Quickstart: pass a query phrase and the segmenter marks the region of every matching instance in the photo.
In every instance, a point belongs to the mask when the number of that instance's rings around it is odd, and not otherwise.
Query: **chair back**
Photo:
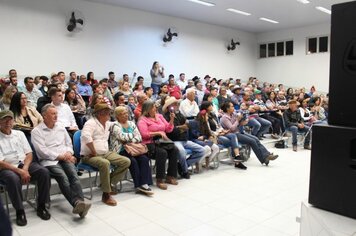
[[[81,141],[80,139],[81,137],[81,130],[79,130],[75,132],[73,136],[73,144],[74,156],[78,159],[80,159]]]

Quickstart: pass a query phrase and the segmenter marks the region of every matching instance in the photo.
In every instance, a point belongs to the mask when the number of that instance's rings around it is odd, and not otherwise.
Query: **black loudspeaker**
[[[356,110],[354,106],[356,99],[356,92],[349,90],[356,87],[356,29],[355,25],[356,19],[356,2],[350,2],[332,6],[331,27],[331,46],[330,69],[329,98],[329,124],[356,127]]]
[[[349,217],[356,218],[356,128],[326,125],[315,125],[313,128],[313,140],[311,156],[310,184],[309,189],[309,203],[319,208],[340,214]]]

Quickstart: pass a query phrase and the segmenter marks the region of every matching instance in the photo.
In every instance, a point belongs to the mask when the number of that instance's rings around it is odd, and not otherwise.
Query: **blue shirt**
[[[77,86],[77,90],[78,94],[80,94],[82,96],[92,96],[93,94],[92,87],[90,85],[86,84],[82,85],[84,84],[78,83]]]

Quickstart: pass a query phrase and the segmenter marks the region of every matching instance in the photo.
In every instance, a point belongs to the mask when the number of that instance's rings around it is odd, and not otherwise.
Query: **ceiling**
[[[197,21],[226,27],[249,32],[258,33],[290,28],[300,27],[317,24],[330,22],[330,15],[322,12],[315,9],[316,6],[321,6],[330,10],[331,5],[344,2],[348,2],[350,0],[310,0],[310,4],[303,4],[295,0],[206,0],[209,2],[217,4],[213,7],[208,7],[185,0],[85,0],[92,2],[107,4],[136,9],[171,16]],[[226,11],[227,8],[232,8],[251,13],[250,17]],[[277,25],[259,20],[260,16],[280,22]]]

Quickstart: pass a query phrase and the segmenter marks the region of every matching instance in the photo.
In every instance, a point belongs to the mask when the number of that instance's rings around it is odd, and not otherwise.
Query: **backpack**
[[[275,148],[277,148],[281,149],[286,148],[285,141],[283,140],[281,140],[275,143]]]

